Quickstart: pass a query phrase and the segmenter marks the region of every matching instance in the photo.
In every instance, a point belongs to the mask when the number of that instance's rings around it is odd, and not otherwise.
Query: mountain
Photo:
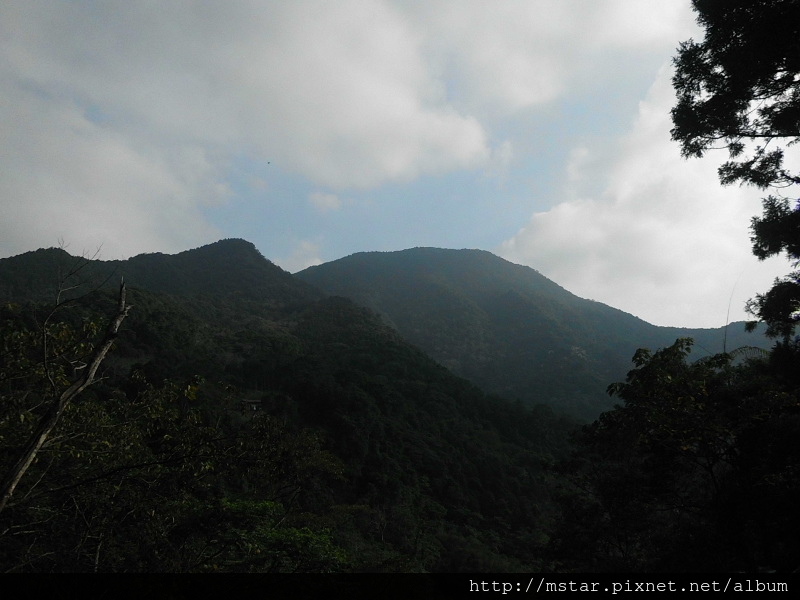
[[[511,263],[485,251],[416,248],[402,251],[361,253],[303,270],[295,276],[333,295],[345,296],[377,312],[407,340],[423,349],[440,363],[488,391],[529,404],[545,403],[590,420],[612,405],[604,390],[610,383],[624,379],[636,350],[642,347],[657,348],[671,345],[678,337],[692,337],[700,354],[712,354],[742,346],[769,347],[762,335],[744,333],[742,324],[733,323],[726,329],[687,329],[655,326],[622,311],[595,301],[579,298],[531,268]]]
[[[70,404],[0,514],[0,566],[5,572],[225,571],[248,572],[526,572],[630,567],[672,571],[700,566],[747,572],[762,564],[794,567],[798,460],[797,342],[780,344],[764,359],[732,365],[723,357],[688,363],[677,337],[694,336],[708,353],[722,348],[722,331],[655,327],[611,307],[578,298],[536,272],[484,252],[419,248],[402,252],[359,254],[292,276],[269,262],[248,241],[227,240],[175,255],[145,254],[126,261],[85,260],[51,248],[0,261],[0,475],[9,472],[51,404],[80,377],[115,306],[117,281],[124,276],[132,308],[98,374],[99,379]],[[577,422],[562,415],[565,408],[587,420],[607,406],[606,385],[623,379],[639,346],[670,347],[638,359],[634,377],[616,390],[625,403],[572,437]],[[728,348],[761,341],[729,329]],[[512,401],[480,390],[476,382],[510,396]]]
[[[196,298],[237,299],[257,304],[259,310],[269,309],[288,309],[306,304],[323,296],[318,290],[294,277],[262,256],[252,243],[239,239],[226,239],[202,247],[172,255],[157,253],[140,254],[127,260],[105,261],[71,255],[62,249],[43,249],[0,260],[0,298],[52,301],[59,287],[64,288],[62,299],[78,296],[98,287],[116,287],[123,278],[128,286],[176,296],[191,296]]]
[[[61,297],[78,296],[99,286],[115,287],[123,276],[129,286],[178,298],[191,296],[194,311],[205,310],[204,319],[234,320],[242,324],[256,317],[282,320],[327,295],[345,296],[377,313],[406,339],[452,371],[488,391],[530,405],[544,403],[589,421],[613,404],[604,391],[610,383],[622,380],[631,366],[631,358],[638,347],[658,348],[668,346],[680,337],[693,337],[696,355],[703,356],[743,346],[769,347],[762,335],[744,333],[742,325],[734,322],[725,329],[689,329],[658,327],[601,303],[579,298],[531,268],[511,263],[485,251],[417,248],[396,252],[361,253],[304,270],[293,276],[264,258],[250,241],[229,239],[173,255],[157,253],[143,254],[124,261],[85,260],[58,249],[39,250],[0,260],[0,299],[53,300],[60,279],[72,273]]]
[[[539,570],[554,515],[548,468],[568,451],[568,434],[576,424],[544,407],[530,408],[487,394],[434,361],[369,310],[346,298],[331,297],[273,265],[246,241],[226,240],[175,255],[146,254],[123,261],[86,260],[51,248],[0,260],[0,366],[0,473],[4,473],[32,429],[51,391],[68,384],[114,306],[115,288],[124,276],[132,309],[102,367],[102,378],[69,407],[52,439],[42,450],[15,494],[13,506],[0,514],[0,531],[18,531],[20,535],[0,535],[0,564],[4,571],[177,571],[184,570],[291,571],[486,571]],[[47,318],[57,289],[73,299]],[[75,520],[75,510],[92,518]]]

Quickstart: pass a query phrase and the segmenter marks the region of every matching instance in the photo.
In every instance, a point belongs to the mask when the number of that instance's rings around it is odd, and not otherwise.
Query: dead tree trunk
[[[40,420],[18,459],[3,479],[0,485],[0,513],[4,510],[15,489],[71,401],[80,394],[83,390],[94,382],[96,374],[100,365],[111,348],[123,321],[127,316],[131,306],[126,304],[126,289],[123,281],[120,287],[118,305],[116,313],[109,322],[103,338],[93,354],[89,363],[82,376],[59,395],[54,397],[50,406]]]

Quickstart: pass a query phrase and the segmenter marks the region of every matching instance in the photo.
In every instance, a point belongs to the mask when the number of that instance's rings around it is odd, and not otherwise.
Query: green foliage
[[[608,382],[624,376],[632,353],[640,346],[660,347],[680,336],[692,335],[710,353],[722,351],[726,334],[720,330],[684,330],[652,326],[628,314],[593,301],[578,298],[530,268],[513,264],[484,251],[417,248],[398,252],[361,253],[301,271],[297,276],[332,294],[348,297],[375,311],[403,336],[456,374],[493,393],[522,401],[529,406],[545,404],[589,422],[612,405],[603,392]],[[765,344],[759,336],[746,336],[741,328],[731,327],[727,335],[731,346]]]
[[[770,290],[763,294],[757,294],[755,298],[748,301],[747,308],[750,313],[756,315],[767,323],[766,334],[772,337],[780,337],[786,340],[792,335],[800,319],[800,271],[796,271],[783,278],[777,279]]]
[[[228,393],[195,377],[184,383],[168,381],[156,386],[146,381],[140,370],[133,370],[125,393],[112,378],[96,386],[71,405],[26,475],[2,518],[0,530],[0,563],[5,571],[195,571],[218,568],[221,557],[231,569],[246,563],[242,554],[260,552],[265,562],[249,564],[247,570],[336,570],[343,562],[343,555],[326,534],[295,518],[296,505],[305,490],[341,476],[338,461],[323,450],[316,434],[295,430],[265,413],[245,417]],[[64,322],[49,321],[43,328],[24,318],[26,311],[13,306],[3,312],[0,414],[0,463],[5,469],[30,433],[51,387],[65,385],[71,368],[87,346],[85,333]],[[245,494],[240,503],[270,506],[272,519],[262,511],[243,512],[225,498]],[[251,533],[237,536],[233,524]],[[84,329],[92,332],[91,320]]]
[[[198,284],[195,267],[177,271],[169,256],[149,257],[149,279],[156,288],[171,278],[186,284],[171,294],[129,287],[130,302],[136,306],[103,366],[102,379],[71,406],[0,520],[0,565],[7,571],[231,571],[252,572],[345,571],[529,570],[539,568],[555,514],[548,487],[548,465],[567,452],[566,432],[575,425],[541,407],[534,410],[486,395],[407,344],[373,314],[344,299],[298,301],[309,288],[302,284],[292,293],[284,275],[247,258],[242,289],[216,289]],[[37,402],[51,385],[41,361],[41,308],[22,302],[2,309],[4,344],[0,399],[0,466],[4,467],[25,439],[41,408]],[[110,296],[101,290],[81,297],[50,321],[50,348],[66,357],[48,363],[68,376],[89,336],[93,315],[103,314]],[[222,244],[204,257],[206,264],[225,264],[229,275],[238,269],[229,252],[247,250],[242,244]],[[279,290],[261,302],[253,290]],[[198,265],[190,253],[176,263]],[[214,282],[215,271],[208,271],[199,280]],[[251,286],[257,276],[278,279]],[[91,265],[101,273],[108,265],[98,262]]]
[[[640,536],[626,535],[628,554],[606,551],[601,554],[637,568],[689,568],[754,570],[765,566],[794,571],[800,562],[797,532],[800,528],[794,507],[800,493],[797,446],[788,442],[799,434],[798,342],[791,340],[800,317],[800,274],[796,271],[776,281],[771,289],[748,302],[747,310],[767,325],[766,335],[782,338],[765,360],[732,367],[729,355],[717,357],[697,368],[712,367],[710,372],[687,367],[681,357],[682,343],[652,356],[643,355],[626,383],[611,388],[627,402],[608,417],[606,433],[635,435],[636,444],[615,439],[627,458],[627,474],[651,481],[654,474],[666,474],[645,492],[638,490],[631,496],[647,526]],[[798,172],[786,164],[786,149],[800,141],[800,2],[795,0],[734,1],[694,0],[693,5],[706,36],[700,44],[691,40],[680,45],[673,82],[679,99],[673,110],[673,139],[680,141],[684,157],[700,157],[710,148],[727,147],[730,159],[718,169],[722,184],[739,183],[776,191],[763,200],[763,215],[751,221],[753,253],[761,259],[785,252],[796,268],[800,258],[800,203],[785,197],[784,190],[800,183]],[[585,507],[592,501],[596,515],[613,518],[612,501],[598,493],[605,478],[593,477],[584,489],[590,489],[587,501],[575,504]],[[600,465],[620,464],[620,454],[587,458],[587,449],[607,446],[600,428],[585,433],[582,459]],[[583,535],[595,541],[610,538],[588,527],[578,527]],[[680,489],[689,491],[692,499],[676,506],[672,500]]]
[[[584,570],[665,570],[678,571],[755,570],[759,568],[794,569],[800,562],[800,545],[795,535],[800,523],[792,506],[800,499],[800,488],[797,477],[800,455],[787,441],[799,433],[800,397],[796,383],[786,381],[785,366],[757,360],[733,367],[730,355],[720,355],[691,363],[687,361],[692,340],[680,339],[672,346],[655,352],[639,351],[626,381],[608,388],[625,403],[604,415],[577,436],[578,451],[563,467],[570,483],[562,490],[561,502],[564,518],[552,548],[563,567]],[[797,348],[785,350],[797,361]]]
[[[796,0],[774,0],[722,2],[715,0],[693,0],[698,22],[705,28],[705,37],[701,44],[692,40],[682,43],[675,59],[676,72],[673,81],[679,99],[672,111],[673,139],[680,142],[685,157],[700,157],[709,149],[726,147],[731,158],[718,169],[722,184],[741,183],[764,189],[781,189],[800,184],[800,176],[784,164],[785,148],[797,143],[800,137],[800,3]],[[764,199],[762,217],[752,219],[753,253],[762,259],[785,251],[794,264],[800,260],[800,242],[798,224],[800,205],[791,206],[789,200],[781,195],[771,195]],[[771,291],[752,300],[747,308],[768,325],[768,335],[788,337],[793,331],[798,319],[800,281],[796,272],[775,284]]]
[[[218,246],[203,259],[235,272],[237,251],[246,266],[242,289],[213,290],[214,272],[199,274],[192,253],[180,257],[185,287],[172,294],[131,288],[129,301],[136,306],[103,366],[102,378],[70,406],[0,518],[0,566],[7,571],[72,571],[155,572],[530,571],[550,569],[747,569],[762,566],[788,567],[797,557],[795,505],[798,499],[798,347],[783,342],[761,363],[725,355],[689,361],[691,342],[684,340],[657,352],[639,351],[627,380],[609,389],[626,403],[580,433],[576,455],[558,471],[551,466],[569,455],[568,435],[575,423],[540,405],[534,408],[487,395],[410,346],[375,314],[343,298],[299,300],[308,288],[286,289],[292,283],[236,241]],[[4,468],[25,441],[53,389],[74,377],[112,297],[101,290],[70,302],[52,316],[39,305],[22,302],[0,306],[0,467]],[[477,302],[484,264],[465,269],[461,257],[442,268],[467,305],[487,309],[492,294]],[[544,326],[565,319],[555,304],[541,303],[546,309],[538,320],[504,331],[516,342],[528,336],[557,341]],[[531,294],[506,290],[498,309],[509,324],[530,309]],[[150,282],[179,277],[167,256],[150,259]],[[557,372],[564,378],[585,376],[578,351]],[[626,324],[617,312],[597,307],[606,320]],[[589,335],[593,321],[568,313]],[[446,312],[445,295],[424,310]],[[473,321],[454,316],[449,325],[454,330]],[[259,302],[256,291],[269,289],[276,295]]]
[[[679,99],[672,112],[674,127],[672,133],[674,139],[680,141],[685,156],[702,156],[706,150],[722,144],[728,148],[731,159],[738,159],[748,151],[750,156],[725,163],[719,170],[722,183],[744,182],[763,188],[797,184],[800,180],[783,166],[784,150],[772,142],[785,140],[791,143],[800,137],[800,122],[798,118],[800,60],[797,41],[800,36],[800,4],[794,0],[738,0],[724,3],[714,0],[693,0],[698,23],[706,30],[702,44],[691,40],[681,44],[675,61],[676,71],[673,81]],[[746,148],[746,142],[758,142],[754,149]]]
[[[336,454],[345,458],[347,483],[338,493],[345,504],[365,507],[360,518],[349,522],[358,529],[345,534],[367,546],[379,534],[383,549],[371,549],[372,559],[362,553],[361,570],[476,570],[489,563],[513,570],[538,562],[548,523],[549,496],[544,481],[544,467],[554,453],[564,453],[569,421],[559,421],[546,411],[535,414],[519,405],[489,398],[470,385],[455,378],[418,351],[408,346],[374,315],[339,297],[321,302],[303,315],[295,332],[306,342],[303,358],[287,366],[283,373],[286,392],[298,401],[301,416],[308,424],[325,429]],[[477,547],[483,548],[483,558],[466,558]],[[462,556],[454,547],[462,547],[467,554]]]

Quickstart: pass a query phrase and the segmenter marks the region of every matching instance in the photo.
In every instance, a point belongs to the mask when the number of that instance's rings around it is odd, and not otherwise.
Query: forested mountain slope
[[[127,281],[130,310],[96,383],[73,402],[0,516],[0,565],[10,571],[433,571],[541,569],[554,514],[548,467],[566,451],[571,422],[543,408],[530,409],[486,394],[433,361],[367,310],[344,298],[329,298],[271,264],[247,242],[228,240],[176,255],[146,255],[121,262],[85,261],[59,250],[43,250],[0,261],[2,347],[0,387],[0,465],[5,473],[53,398],[75,378],[113,309],[120,275]],[[51,313],[58,286],[63,303]]]
[[[746,345],[769,347],[767,340],[761,334],[745,334],[742,323],[732,323],[726,330],[658,327],[607,305],[575,296],[532,269],[511,263],[485,251],[417,248],[396,252],[365,252],[309,268],[295,275],[331,294],[348,297],[377,312],[406,338],[451,370],[491,392],[532,404],[543,402],[589,420],[612,405],[605,392],[609,382],[621,379],[630,367],[631,357],[640,346],[655,349],[671,345],[678,337],[693,337],[696,357],[721,352],[725,342],[728,350]]]
[[[68,276],[70,285],[82,284],[64,293],[62,299],[76,296],[98,287],[116,287],[122,277],[131,287],[178,296],[190,296],[197,299],[218,298],[235,298],[257,302],[258,311],[273,308],[297,306],[322,297],[319,291],[297,279],[262,256],[252,243],[238,239],[228,239],[173,255],[158,253],[141,254],[126,260],[105,261],[71,255],[61,248],[41,249],[0,260],[0,298],[52,301],[59,287],[59,279]]]

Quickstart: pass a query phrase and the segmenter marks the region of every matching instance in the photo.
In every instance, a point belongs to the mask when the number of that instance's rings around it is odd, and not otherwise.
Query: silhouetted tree
[[[567,482],[561,492],[562,518],[551,544],[556,562],[563,568],[581,570],[709,571],[773,569],[792,572],[800,564],[799,519],[795,508],[800,497],[800,454],[796,442],[800,420],[797,383],[784,377],[783,368],[771,355],[733,365],[741,353],[721,354],[690,362],[691,339],[679,339],[672,346],[653,352],[639,349],[633,359],[635,366],[624,382],[612,384],[607,391],[625,402],[586,427],[575,438],[576,450],[571,460],[562,466]]]
[[[800,260],[800,203],[786,196],[787,189],[800,183],[800,174],[785,164],[785,149],[800,140],[800,0],[692,0],[698,22],[706,31],[702,43],[691,40],[681,43],[674,61],[676,68],[673,82],[678,98],[672,113],[672,138],[680,142],[684,157],[701,157],[707,150],[724,147],[729,150],[729,160],[719,168],[720,181],[725,185],[736,183],[773,191],[763,202],[763,215],[752,219],[753,253],[761,259],[786,251],[795,268]],[[747,303],[749,312],[768,324],[767,335],[789,337],[800,319],[800,271],[795,271],[777,282],[773,288]]]

